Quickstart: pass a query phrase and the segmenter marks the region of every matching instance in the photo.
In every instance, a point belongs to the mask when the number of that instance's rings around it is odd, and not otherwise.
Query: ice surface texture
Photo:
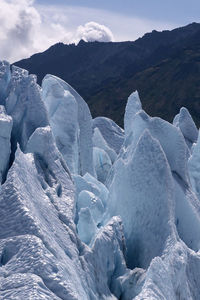
[[[124,131],[112,120],[108,118],[102,117],[98,117],[94,119],[93,120],[93,128],[98,128],[100,131],[108,146],[112,149],[118,154],[123,143],[124,139]]]
[[[37,85],[35,76],[15,66],[10,70],[9,62],[1,61],[0,66],[0,176],[2,184],[0,190],[0,299],[38,299],[88,300],[119,299],[124,300],[139,299],[199,299],[200,291],[199,281],[200,275],[200,141],[197,129],[188,111],[183,107],[174,120],[173,125],[159,118],[152,118],[144,112],[137,91],[130,95],[126,108],[124,124],[125,132],[110,119],[102,117],[92,119],[88,106],[72,87],[57,77],[50,75],[45,76],[41,88]]]
[[[4,106],[0,105],[0,180],[2,183],[5,179],[6,175],[9,165],[10,156],[11,152],[11,144],[10,142],[11,138],[11,134],[13,123],[12,118],[6,114]]]
[[[5,105],[5,100],[7,95],[8,87],[9,82],[11,77],[10,64],[6,61],[0,61],[0,103],[1,105]]]
[[[92,143],[92,118],[88,107],[86,103],[76,92],[73,88],[62,80],[54,76],[46,75],[42,84],[42,97],[49,114],[49,118],[53,133],[55,137],[57,146],[60,151],[63,155],[72,173],[83,175],[88,172],[94,176]]]
[[[181,131],[185,139],[187,144],[188,144],[189,148],[191,148],[192,144],[196,142],[198,137],[198,131],[194,122],[188,110],[184,107],[182,107],[179,114],[175,116],[173,123],[176,127],[180,128]]]
[[[5,105],[7,114],[11,116],[13,120],[12,141],[12,149],[15,150],[18,142],[23,152],[26,146],[26,145],[29,138],[36,128],[45,126],[49,125],[47,113],[43,102],[41,99],[41,95],[40,88],[36,82],[36,76],[32,75],[28,75],[28,72],[17,67],[13,66],[13,69],[10,82],[8,88],[8,96],[5,101]]]
[[[130,151],[124,161],[120,159],[116,162],[113,181],[110,187],[110,193],[108,205],[108,214],[121,216],[124,226],[127,243],[127,262],[130,267],[140,266],[145,268],[149,265],[152,258],[162,253],[166,240],[171,233],[170,224],[169,224],[172,219],[172,177],[166,157],[160,145],[157,140],[153,139],[149,132],[145,131],[138,142],[134,153]]]
[[[93,138],[93,146],[104,150],[108,155],[112,163],[114,163],[115,160],[117,156],[116,151],[111,148],[110,148],[102,135],[99,129],[97,128],[99,127],[95,127],[94,129]]]

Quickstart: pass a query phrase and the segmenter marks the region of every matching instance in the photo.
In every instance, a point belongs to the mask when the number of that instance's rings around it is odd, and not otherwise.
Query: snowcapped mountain
[[[57,299],[72,300],[119,299],[124,300],[139,299],[200,299],[200,202],[200,139],[198,131],[187,109],[182,108],[172,124],[157,117],[150,117],[142,108],[138,93],[134,92],[128,99],[124,118],[125,132],[113,121],[105,117],[92,118],[87,104],[70,85],[57,77],[50,75],[46,75],[40,88],[34,75],[29,75],[27,71],[13,66],[11,72],[9,62],[1,61],[0,66],[0,170],[1,177],[0,202],[0,299],[10,300],[23,299]]]

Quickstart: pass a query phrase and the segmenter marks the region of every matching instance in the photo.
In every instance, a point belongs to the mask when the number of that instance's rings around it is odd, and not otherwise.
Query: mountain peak
[[[184,106],[189,109],[197,125],[200,125],[199,114],[200,116],[200,105],[198,100],[200,97],[198,78],[200,74],[198,58],[200,54],[200,24],[195,22],[185,26],[171,30],[158,31],[154,30],[150,33],[146,33],[145,35],[134,42],[87,42],[81,39],[76,47],[74,44],[68,45],[59,42],[41,54],[37,54],[30,58],[14,63],[18,66],[29,70],[29,72],[37,75],[40,84],[43,78],[47,73],[55,75],[70,83],[73,86],[81,93],[89,105],[94,117],[101,115],[111,118],[120,125],[123,126],[123,114],[125,107],[125,101],[133,89],[138,90],[141,95],[144,107],[150,115],[157,115],[171,122],[174,115],[178,113],[181,107]],[[189,89],[190,95],[187,94]]]

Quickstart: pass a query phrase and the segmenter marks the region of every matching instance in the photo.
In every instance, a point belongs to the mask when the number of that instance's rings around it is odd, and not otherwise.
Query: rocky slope
[[[29,58],[15,63],[16,65],[26,69],[31,73],[36,74],[40,83],[45,75],[48,73],[58,76],[70,84],[84,97],[90,108],[93,117],[102,116],[108,117],[116,121],[119,125],[123,126],[123,116],[127,98],[134,89],[137,89],[139,93],[146,111],[153,116],[157,115],[171,122],[174,115],[178,113],[179,109],[183,106],[189,108],[192,115],[198,126],[200,125],[200,91],[198,81],[200,74],[200,24],[192,23],[190,25],[170,31],[159,32],[155,31],[146,34],[141,38],[133,42],[101,43],[99,42],[87,43],[80,41],[78,45],[65,45],[60,43],[53,46],[44,52],[36,54]]]

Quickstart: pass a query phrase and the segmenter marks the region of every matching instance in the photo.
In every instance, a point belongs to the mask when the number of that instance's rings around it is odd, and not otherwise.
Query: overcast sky
[[[57,42],[72,43],[77,43],[81,38],[87,41],[99,40],[100,41],[117,41],[134,40],[141,36],[146,32],[150,32],[154,29],[159,30],[172,29],[193,22],[199,22],[200,10],[200,1],[198,0],[136,0],[34,0],[0,0],[0,59],[6,59],[13,62],[22,58],[28,57],[32,54],[46,49]]]

